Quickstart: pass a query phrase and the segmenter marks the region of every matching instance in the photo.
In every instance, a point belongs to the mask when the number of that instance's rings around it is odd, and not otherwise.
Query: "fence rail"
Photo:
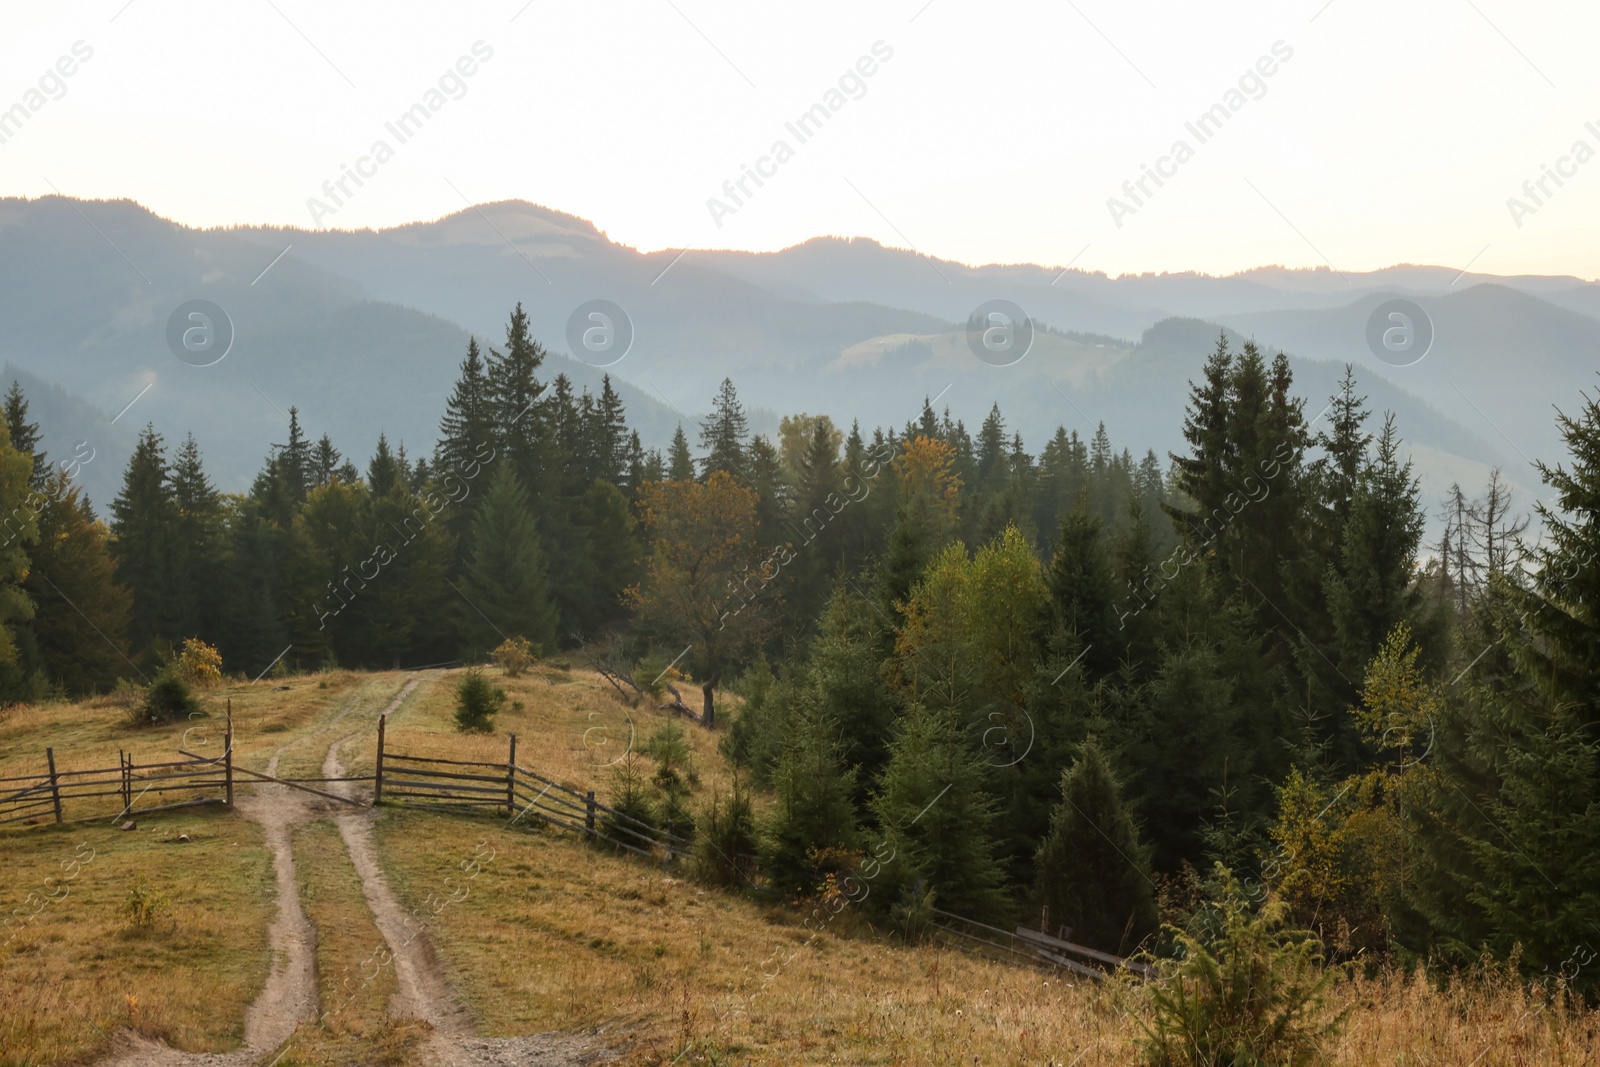
[[[503,812],[512,824],[528,818],[643,856],[673,862],[690,853],[692,843],[669,826],[661,828],[597,800],[593,791],[573,788],[517,763],[517,736],[511,735],[505,763],[415,755],[389,749],[385,739],[387,715],[379,716],[374,775],[360,777],[284,779],[234,764],[234,736],[230,705],[224,753],[212,759],[179,749],[180,759],[138,764],[131,753],[120,752],[118,766],[71,770],[57,767],[52,749],[45,749],[44,774],[0,777],[0,824],[79,821],[106,816],[103,802],[98,812],[85,811],[87,801],[114,798],[121,802],[116,817],[202,803],[233,804],[237,777],[287,786],[346,804],[365,806],[364,796],[329,793],[307,783],[373,783],[372,804],[388,800],[440,810]],[[168,802],[172,794],[216,794],[140,807],[145,798]]]
[[[934,908],[936,930],[939,936],[954,947],[991,958],[1032,966],[1061,968],[1081,976],[1097,980],[1105,978],[1108,972],[1125,969],[1146,978],[1155,977],[1152,969],[1145,963],[1120,957],[1020,926],[1009,931]]]
[[[0,780],[0,825],[49,821],[59,824],[104,816],[104,809],[90,815],[78,802],[118,797],[122,805],[116,817],[197,804],[233,804],[234,767],[232,755],[232,723],[230,710],[224,754],[214,759],[186,755],[185,759],[139,764],[131,753],[119,752],[119,766],[71,770],[57,767],[52,747],[45,750],[46,773],[32,776],[13,776]],[[213,790],[220,795],[170,803],[139,805],[144,798],[163,799],[169,794]]]
[[[513,824],[530,816],[552,826],[604,842],[638,855],[674,861],[689,853],[691,842],[668,828],[662,829],[596,800],[593,790],[580,791],[518,764],[516,735],[510,735],[506,762],[472,761],[413,755],[388,749],[385,739],[386,716],[380,716],[374,795],[375,804],[391,799],[416,806],[442,810],[503,811]]]

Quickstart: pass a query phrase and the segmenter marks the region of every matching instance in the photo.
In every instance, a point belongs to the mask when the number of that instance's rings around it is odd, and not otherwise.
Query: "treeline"
[[[911,935],[942,909],[970,917],[1070,928],[1077,939],[1115,952],[1163,944],[1162,919],[1202,936],[1231,895],[1276,899],[1338,959],[1472,965],[1486,954],[1585,989],[1600,919],[1600,773],[1594,729],[1600,706],[1600,407],[1561,419],[1571,466],[1540,468],[1557,504],[1541,511],[1543,539],[1529,549],[1498,474],[1477,502],[1452,489],[1443,543],[1423,555],[1424,506],[1392,418],[1374,422],[1350,372],[1321,415],[1308,421],[1285,359],[1218,345],[1192,389],[1184,429],[1188,447],[1148,497],[1128,491],[1109,513],[1092,477],[1058,511],[1047,545],[1037,537],[1042,469],[1016,447],[998,479],[960,477],[961,433],[926,416],[891,448],[845,468],[838,492],[875,475],[885,492],[881,542],[828,560],[802,546],[773,559],[712,560],[735,575],[815,567],[799,594],[827,592],[816,631],[771,656],[760,614],[774,599],[716,597],[718,626],[679,626],[708,688],[721,663],[756,657],[738,683],[745,705],[724,738],[725,751],[777,799],[766,825],[708,812],[708,860],[759,853],[761,874],[779,889],[828,901],[842,893]],[[641,625],[667,632],[657,600],[681,620],[696,613],[688,547],[739,524],[734,478],[716,474],[702,483],[668,483],[643,526],[658,531],[637,598]],[[708,517],[691,537],[680,529],[697,502]]]
[[[1486,951],[1555,973],[1600,926],[1600,797],[1593,730],[1600,705],[1600,409],[1561,418],[1571,465],[1542,469],[1556,496],[1532,549],[1498,477],[1479,502],[1453,491],[1438,551],[1423,553],[1424,506],[1394,422],[1370,415],[1351,374],[1311,420],[1284,358],[1218,343],[1190,391],[1182,453],[1163,461],[1061,430],[1032,454],[995,408],[975,432],[928,406],[902,427],[840,428],[825,416],[787,416],[774,439],[752,434],[732,383],[724,382],[692,446],[683,426],[664,453],[642,447],[608,378],[598,397],[541,377],[544,355],[518,306],[499,349],[469,344],[431,455],[413,459],[381,438],[364,471],[291,419],[248,493],[218,494],[192,438],[173,449],[147,428],[102,525],[64,472],[46,463],[17,389],[6,405],[10,441],[0,452],[0,503],[18,522],[0,554],[1,681],[10,700],[89,691],[156,669],[190,636],[218,646],[229,671],[474,661],[511,636],[582,655],[612,678],[648,688],[672,665],[702,689],[698,719],[719,726],[717,692],[730,684],[744,698],[724,733],[725,752],[776,800],[758,836],[745,804],[700,821],[702,841],[737,858],[729,871],[802,895],[868,878],[877,914],[911,932],[938,907],[974,918],[1070,926],[1079,940],[1125,953],[1216,891],[1221,869],[1286,903],[1337,955],[1470,961]],[[662,797],[664,816],[683,826],[684,796]],[[648,809],[629,777],[624,807]]]
[[[751,436],[731,381],[723,384],[712,416],[696,432],[698,459],[682,426],[665,453],[643,448],[608,377],[598,396],[575,392],[565,376],[542,380],[544,356],[519,305],[510,318],[502,350],[469,343],[431,455],[413,457],[381,436],[364,467],[346,457],[326,432],[314,440],[291,407],[285,442],[273,446],[248,493],[219,493],[192,436],[173,444],[149,427],[143,431],[103,523],[73,481],[76,463],[49,464],[19,388],[8,396],[6,457],[32,471],[2,487],[10,597],[0,605],[7,636],[18,648],[0,670],[0,700],[39,699],[53,692],[81,695],[156,672],[183,640],[195,636],[217,647],[235,673],[345,666],[381,668],[480,658],[509,635],[526,636],[546,653],[582,645],[631,623],[625,591],[640,580],[648,535],[639,520],[647,486],[704,481],[720,470],[760,498],[751,544],[815,543],[801,564],[784,572],[771,600],[780,610],[764,646],[774,654],[810,629],[835,569],[858,570],[887,538],[895,489],[872,484],[835,524],[837,476],[872,451],[889,456],[912,434],[930,434],[953,443],[955,473],[972,501],[960,533],[975,540],[1016,521],[1043,547],[1063,514],[1082,495],[1112,523],[1134,498],[1155,509],[1163,481],[1156,457],[1114,452],[1102,427],[1090,442],[1060,431],[1035,462],[995,410],[974,438],[962,425],[928,411],[905,429],[841,432],[826,416],[785,418],[777,441]]]

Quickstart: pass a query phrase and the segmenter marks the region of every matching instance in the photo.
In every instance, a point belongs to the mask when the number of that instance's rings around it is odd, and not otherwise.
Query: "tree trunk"
[[[702,686],[704,700],[703,704],[702,725],[708,729],[715,728],[714,713],[714,693],[716,682],[713,678]]]

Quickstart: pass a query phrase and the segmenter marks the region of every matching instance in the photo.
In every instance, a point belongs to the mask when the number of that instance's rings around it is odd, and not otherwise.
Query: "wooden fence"
[[[934,908],[936,918],[934,925],[938,938],[954,947],[990,958],[1031,966],[1059,968],[1096,980],[1103,979],[1107,973],[1124,969],[1148,979],[1154,977],[1154,971],[1145,963],[1120,957],[1020,926],[1011,932]]]
[[[640,855],[672,861],[689,853],[691,843],[669,829],[660,829],[596,800],[593,790],[579,791],[517,764],[515,733],[509,736],[507,760],[503,763],[411,756],[385,747],[386,715],[379,718],[374,804],[390,800],[444,810],[469,810],[503,814],[514,823],[530,816],[547,824],[602,841]]]
[[[230,718],[223,756],[213,759],[188,756],[183,760],[138,764],[131,753],[119,752],[119,767],[76,770],[58,769],[52,748],[45,749],[46,774],[0,778],[0,824],[40,822],[49,819],[59,823],[106,816],[104,798],[117,798],[121,806],[113,817],[201,804],[233,804],[234,770],[232,755],[232,726]],[[182,801],[138,806],[147,796],[163,801],[171,795],[192,792],[215,793]],[[99,812],[89,813],[90,800],[98,800]]]

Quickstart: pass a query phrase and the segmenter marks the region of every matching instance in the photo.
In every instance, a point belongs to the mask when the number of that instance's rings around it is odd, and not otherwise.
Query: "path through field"
[[[99,1067],[262,1067],[293,1056],[296,1027],[315,1019],[319,1007],[315,970],[315,931],[301,904],[292,848],[294,827],[330,816],[337,826],[359,878],[375,924],[387,943],[399,986],[388,1008],[392,1018],[419,1018],[433,1028],[420,1060],[427,1067],[575,1067],[602,1059],[605,1054],[588,1035],[554,1033],[512,1038],[474,1037],[473,1019],[454,995],[427,931],[410,920],[392,891],[378,861],[371,831],[379,813],[332,802],[280,784],[260,782],[238,792],[237,813],[261,825],[274,861],[278,911],[268,930],[274,965],[263,990],[245,1012],[243,1048],[231,1053],[184,1053],[124,1029],[115,1036],[112,1054]],[[271,757],[266,773],[275,775],[281,758],[290,747],[327,741],[322,777],[344,776],[338,750],[347,741],[373,730],[376,719],[363,716],[358,730],[344,728],[359,695],[352,695],[330,722],[281,746]],[[428,676],[420,675],[407,682],[382,711],[391,716]],[[353,785],[337,784],[328,791],[356,797]]]

